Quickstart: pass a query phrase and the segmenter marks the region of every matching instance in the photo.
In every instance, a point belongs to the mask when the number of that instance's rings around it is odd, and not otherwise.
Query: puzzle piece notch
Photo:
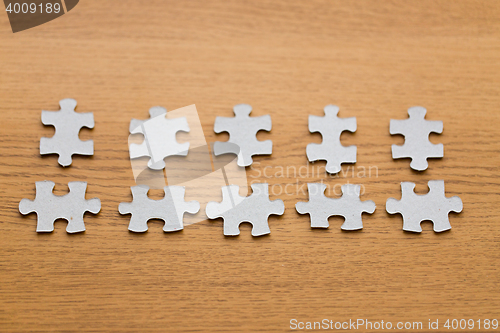
[[[360,185],[346,184],[341,187],[343,195],[337,199],[329,198],[324,195],[327,185],[319,183],[308,183],[309,202],[297,202],[296,209],[299,214],[310,214],[311,228],[329,228],[328,218],[331,216],[342,216],[346,219],[341,227],[342,230],[358,230],[363,228],[362,217],[363,212],[373,214],[376,208],[375,204],[372,200],[364,201],[360,201]]]
[[[87,182],[68,182],[69,193],[63,196],[57,196],[53,194],[55,183],[51,181],[43,181],[41,182],[36,182],[36,196],[34,201],[27,199],[22,199],[19,205],[19,210],[21,214],[26,215],[36,211],[37,215],[37,232],[52,232],[54,229],[54,222],[58,219],[64,219],[68,221],[66,231],[69,233],[85,232],[85,227],[83,217],[86,211],[96,214],[100,212],[101,206],[101,201],[97,198],[85,200]]]
[[[433,221],[433,228],[435,232],[442,232],[451,229],[448,214],[452,212],[460,213],[463,208],[463,204],[460,198],[456,196],[449,198],[445,197],[445,185],[443,180],[428,181],[429,192],[424,195],[419,195],[414,192],[415,184],[411,182],[401,182],[402,196],[400,201],[393,198],[389,198],[386,203],[386,211],[390,214],[395,214],[400,213],[403,217],[403,230],[414,232],[421,232],[422,230],[420,225],[422,221]]]
[[[191,131],[186,117],[167,119],[167,109],[157,106],[149,109],[150,119],[142,120],[132,119],[129,128],[130,134],[142,134],[145,140],[140,144],[131,144],[129,150],[131,159],[143,157],[150,157],[148,164],[149,168],[155,170],[161,170],[165,168],[164,158],[171,156],[187,156],[190,146],[189,142],[183,143],[178,143],[176,139],[176,134],[180,131],[187,132]]]
[[[268,183],[251,184],[252,194],[246,198],[239,195],[239,185],[231,185],[222,187],[222,202],[209,202],[206,207],[206,214],[209,219],[223,218],[224,222],[224,236],[236,236],[240,234],[239,225],[243,222],[248,222],[252,224],[252,236],[260,236],[271,233],[268,223],[268,219],[270,215],[282,215],[285,209],[283,201],[279,199],[271,201],[269,200]]]
[[[401,146],[392,144],[392,155],[393,159],[407,158],[411,158],[410,168],[419,171],[425,171],[428,167],[427,158],[442,158],[444,155],[444,149],[443,144],[432,144],[429,139],[430,133],[436,133],[441,134],[443,131],[443,121],[429,121],[424,118],[427,112],[425,108],[419,106],[408,108],[409,119],[401,120],[390,120],[390,135],[400,134],[405,136],[405,143]]]
[[[164,232],[171,232],[178,231],[183,229],[183,217],[185,213],[196,214],[200,208],[199,202],[195,201],[184,202],[185,192],[185,188],[181,186],[164,186],[165,197],[160,200],[153,200],[148,197],[149,187],[145,185],[131,187],[133,199],[132,203],[121,203],[119,206],[119,212],[123,215],[132,214],[128,229],[134,232],[146,232],[148,229],[147,222],[151,219],[162,219],[165,223],[163,229]]]
[[[272,154],[272,140],[261,141],[257,140],[256,135],[260,130],[271,131],[272,123],[270,115],[266,115],[257,117],[249,117],[253,107],[247,104],[237,104],[233,109],[235,117],[216,117],[214,128],[214,133],[229,132],[229,139],[226,143],[218,141],[214,143],[214,156],[230,153],[238,155],[237,164],[242,167],[250,166],[253,162],[252,155],[267,155]]]
[[[93,113],[80,113],[74,112],[78,102],[73,99],[64,99],[59,101],[60,111],[42,111],[41,120],[44,125],[51,125],[55,127],[55,135],[51,138],[42,137],[40,141],[40,155],[53,154],[59,154],[58,162],[61,166],[65,167],[72,164],[72,155],[76,154],[83,155],[94,155],[94,147],[93,140],[83,141],[79,139],[79,133],[82,127],[86,127],[91,129],[95,126]]]
[[[346,147],[341,144],[340,137],[343,131],[355,132],[357,128],[356,117],[346,118],[338,118],[339,107],[334,105],[327,105],[324,109],[325,116],[319,116],[309,115],[309,130],[311,133],[320,132],[323,138],[322,144],[311,143],[306,146],[306,153],[309,161],[312,162],[319,160],[326,160],[326,172],[333,174],[338,173],[341,169],[341,163],[356,163],[357,149],[355,145]]]

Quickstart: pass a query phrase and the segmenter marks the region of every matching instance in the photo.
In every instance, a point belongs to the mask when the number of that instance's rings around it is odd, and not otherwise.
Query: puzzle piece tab
[[[362,217],[362,212],[373,214],[376,208],[374,201],[366,201],[362,202],[359,198],[361,189],[360,185],[345,184],[341,188],[343,194],[341,198],[335,199],[326,197],[324,193],[327,188],[325,184],[317,183],[308,183],[309,202],[297,202],[296,209],[299,214],[310,214],[312,228],[329,228],[328,218],[331,216],[343,216],[346,220],[340,228],[344,230],[358,230],[363,228]]]
[[[312,115],[309,116],[309,130],[311,133],[320,132],[323,138],[323,142],[319,144],[312,143],[307,145],[306,152],[309,161],[326,160],[326,171],[333,174],[338,173],[341,169],[341,163],[356,163],[357,147],[353,146],[346,147],[341,144],[340,137],[343,131],[355,132],[357,128],[356,117],[346,118],[339,118],[337,115],[339,111],[339,107],[332,105],[327,105],[324,109],[325,116],[321,117]]]
[[[215,219],[220,217],[224,219],[224,235],[229,236],[236,236],[240,234],[239,227],[240,223],[244,222],[248,222],[252,224],[252,236],[259,236],[271,233],[268,223],[268,219],[270,215],[282,215],[285,209],[283,201],[279,199],[271,201],[269,200],[268,183],[251,184],[253,192],[249,197],[243,197],[239,195],[239,186],[235,185],[226,186],[222,187],[222,195],[223,199],[221,203],[213,202],[209,202],[206,207],[206,214],[209,219]]]
[[[149,168],[155,170],[161,170],[165,168],[165,164],[164,159],[169,156],[187,156],[189,149],[189,142],[179,144],[176,140],[176,134],[180,131],[189,132],[190,130],[186,117],[182,117],[171,119],[166,119],[167,111],[164,107],[152,107],[149,111],[150,115],[150,119],[146,120],[140,120],[132,119],[130,125],[130,134],[143,134],[145,138],[142,144],[131,144],[129,148],[130,158],[133,159],[146,156],[151,158],[148,164]]]
[[[26,199],[22,199],[19,205],[19,210],[21,214],[25,215],[36,211],[38,220],[37,225],[37,232],[52,232],[54,229],[54,222],[58,219],[64,219],[68,221],[66,231],[69,233],[76,233],[85,231],[83,216],[87,211],[95,214],[99,213],[101,206],[100,200],[96,198],[89,200],[85,200],[85,195],[87,186],[87,182],[72,182],[68,183],[69,193],[63,196],[57,196],[53,194],[55,183],[51,181],[45,181],[41,182],[36,182],[36,196],[34,201]]]
[[[405,142],[402,146],[392,145],[392,155],[393,159],[408,158],[412,159],[410,166],[413,170],[423,171],[428,168],[427,158],[442,158],[444,154],[443,144],[432,144],[429,140],[429,133],[437,133],[441,134],[443,130],[443,121],[425,121],[426,109],[417,105],[408,109],[409,119],[401,120],[390,120],[390,135],[400,134],[405,136]]]
[[[79,138],[79,133],[82,127],[94,128],[94,120],[93,113],[76,113],[75,110],[77,103],[75,99],[64,99],[59,102],[61,109],[60,111],[42,111],[41,121],[45,125],[51,125],[55,127],[55,135],[51,138],[42,137],[40,141],[40,155],[53,154],[59,154],[58,164],[65,167],[72,164],[72,154],[87,155],[94,155],[94,146],[92,140],[82,141]]]
[[[252,110],[251,106],[247,104],[240,104],[233,107],[235,117],[231,118],[227,117],[216,117],[214,128],[214,133],[228,132],[230,136],[228,142],[220,142],[218,141],[214,143],[214,154],[217,156],[229,153],[238,155],[237,164],[242,167],[249,166],[253,163],[252,155],[267,155],[272,153],[272,140],[258,141],[256,137],[257,132],[261,130],[270,131],[272,127],[271,117],[268,115],[257,117],[249,117]]]
[[[415,184],[410,182],[401,182],[402,194],[401,200],[397,200],[393,198],[389,198],[386,203],[386,211],[390,214],[400,213],[403,217],[403,230],[407,231],[418,232],[422,232],[420,222],[428,220],[433,222],[433,227],[435,232],[441,232],[451,229],[448,215],[451,211],[458,213],[462,212],[463,206],[461,199],[457,196],[449,198],[445,197],[445,186],[443,180],[428,181],[429,192],[424,195],[418,195],[414,193]]]
[[[200,208],[199,202],[195,201],[184,202],[185,192],[185,188],[181,186],[168,186],[164,187],[165,197],[160,200],[153,200],[148,197],[149,186],[143,185],[131,187],[133,199],[132,203],[121,203],[119,206],[119,211],[121,215],[132,214],[128,229],[134,232],[146,232],[148,229],[147,222],[151,219],[162,219],[165,223],[163,231],[168,232],[178,231],[183,229],[183,217],[185,213],[196,214]]]

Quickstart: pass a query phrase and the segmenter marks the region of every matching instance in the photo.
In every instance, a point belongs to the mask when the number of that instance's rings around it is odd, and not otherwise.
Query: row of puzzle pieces
[[[272,127],[271,115],[266,115],[258,117],[249,117],[253,107],[247,104],[240,104],[233,107],[235,117],[216,117],[214,128],[215,133],[229,132],[229,138],[228,142],[214,142],[214,156],[231,153],[238,155],[237,164],[241,167],[251,166],[253,162],[252,156],[272,154],[272,140],[258,141],[255,134],[260,131],[270,131]],[[150,108],[150,120],[134,120],[130,123],[130,134],[143,134],[145,138],[141,145],[132,144],[130,148],[130,155],[132,159],[146,156],[151,158],[148,165],[151,169],[160,170],[165,167],[164,158],[175,155],[187,156],[189,148],[189,143],[178,144],[175,137],[178,131],[190,132],[187,120],[183,118],[166,119],[167,110],[161,107]],[[326,171],[333,174],[340,172],[342,163],[355,163],[357,158],[357,146],[344,147],[340,141],[340,135],[345,131],[355,132],[357,128],[356,118],[338,118],[339,107],[333,105],[329,105],[324,108],[325,115],[321,117],[309,115],[309,132],[320,132],[324,141],[320,144],[310,143],[306,149],[306,154],[309,161],[326,160]],[[409,118],[405,120],[390,120],[390,134],[401,134],[405,136],[405,142],[403,146],[392,145],[392,155],[394,159],[405,158],[411,158],[411,169],[423,171],[428,168],[427,158],[442,158],[444,154],[443,144],[434,145],[429,140],[429,133],[443,133],[443,121],[425,121],[426,109],[422,107],[413,107],[408,110]]]
[[[176,140],[176,134],[180,131],[189,132],[189,126],[186,117],[166,119],[167,110],[162,107],[152,107],[150,111],[150,120],[132,120],[129,128],[130,134],[143,134],[145,138],[142,144],[131,144],[130,149],[130,158],[151,157],[147,167],[158,171],[165,167],[164,158],[171,156],[187,156],[189,149],[189,142],[179,144]],[[242,167],[250,166],[253,162],[252,156],[272,154],[272,140],[258,141],[256,135],[259,130],[270,131],[272,124],[270,116],[250,117],[252,106],[245,104],[239,104],[234,107],[235,118],[216,117],[214,128],[215,133],[228,132],[230,136],[228,142],[214,142],[214,152],[216,156],[229,153],[238,155],[237,164]],[[72,165],[72,154],[90,155],[94,153],[93,141],[80,141],[79,132],[82,127],[94,128],[93,113],[75,113],[77,102],[73,99],[62,99],[60,103],[61,111],[42,111],[42,122],[46,125],[52,125],[57,129],[53,138],[40,138],[40,154],[59,154],[59,165],[66,166]],[[339,107],[332,105],[324,107],[324,117],[309,115],[309,132],[320,132],[324,141],[320,144],[310,143],[305,150],[309,161],[326,160],[326,171],[330,173],[339,173],[342,163],[355,163],[357,156],[357,146],[344,147],[340,141],[340,136],[343,131],[355,132],[357,128],[356,118],[338,118]],[[401,134],[405,136],[405,142],[402,146],[392,145],[392,155],[394,159],[411,158],[411,169],[422,171],[428,168],[427,158],[443,158],[444,152],[442,144],[432,144],[429,140],[429,133],[443,133],[443,121],[429,121],[425,119],[426,109],[422,107],[413,107],[408,110],[409,118],[405,120],[390,120],[390,134]]]
[[[239,195],[239,186],[233,185],[222,187],[222,202],[211,202],[207,204],[206,214],[209,219],[224,218],[224,236],[239,236],[239,225],[243,222],[252,223],[252,236],[258,236],[270,234],[268,219],[270,215],[283,215],[285,208],[282,200],[269,200],[268,183],[251,184],[253,193],[246,198]],[[100,211],[101,204],[99,199],[85,200],[86,182],[72,182],[68,184],[70,191],[66,196],[57,196],[53,194],[54,183],[50,181],[36,182],[36,197],[34,201],[23,199],[18,206],[23,215],[36,212],[38,217],[37,232],[53,232],[55,219],[64,219],[68,220],[67,233],[81,232],[85,230],[83,218],[86,211],[96,214]],[[462,202],[459,197],[445,198],[444,181],[428,181],[429,193],[425,195],[414,194],[415,183],[405,182],[401,184],[402,190],[401,200],[387,199],[386,210],[389,214],[403,214],[403,231],[421,232],[420,222],[427,220],[433,221],[435,233],[452,229],[447,215],[451,212],[462,212]],[[165,197],[160,200],[153,200],[148,197],[149,188],[145,186],[136,186],[131,188],[133,199],[132,203],[120,203],[119,213],[123,215],[132,214],[128,229],[134,232],[144,232],[148,230],[147,222],[152,219],[162,219],[165,223],[163,230],[167,232],[183,230],[183,217],[185,213],[196,214],[200,208],[200,204],[196,201],[185,202],[185,188],[180,186],[168,186],[164,187]],[[340,228],[344,230],[358,230],[363,228],[362,213],[374,214],[376,206],[373,201],[360,201],[360,185],[347,184],[342,186],[342,197],[335,199],[324,196],[326,185],[321,183],[308,183],[309,201],[296,203],[296,211],[301,214],[310,214],[311,228],[329,228],[328,217],[333,216],[343,216],[346,220]]]

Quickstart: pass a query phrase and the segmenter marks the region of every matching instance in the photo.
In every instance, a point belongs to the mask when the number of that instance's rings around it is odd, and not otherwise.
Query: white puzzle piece
[[[51,125],[55,127],[55,135],[51,138],[42,137],[40,141],[40,155],[53,154],[59,154],[58,162],[61,166],[65,167],[72,164],[72,155],[76,154],[83,155],[94,155],[94,146],[92,140],[82,141],[79,138],[79,133],[82,127],[94,128],[94,120],[93,113],[77,113],[75,110],[77,103],[75,99],[64,99],[59,102],[61,108],[60,111],[42,111],[41,121],[45,125]]]
[[[214,152],[215,156],[230,153],[238,155],[237,164],[242,167],[250,166],[253,162],[252,155],[268,155],[272,153],[272,140],[258,141],[256,137],[257,132],[261,130],[271,131],[272,126],[271,117],[268,115],[257,117],[249,117],[253,107],[247,104],[240,104],[233,107],[235,117],[230,118],[228,117],[216,117],[214,128],[214,133],[228,132],[230,136],[228,142],[220,142],[218,141],[214,143]]]
[[[19,210],[21,214],[25,215],[36,211],[38,221],[36,232],[52,232],[54,229],[54,222],[58,219],[64,219],[68,221],[66,231],[69,233],[85,232],[85,227],[83,217],[86,211],[96,214],[100,212],[101,206],[101,201],[97,198],[89,200],[85,200],[85,195],[87,186],[87,182],[72,182],[68,183],[69,193],[63,196],[57,196],[53,194],[55,183],[51,181],[44,181],[40,182],[36,182],[36,196],[34,201],[26,199],[22,199],[19,205]]]
[[[407,158],[411,158],[411,162],[410,167],[415,170],[420,171],[425,171],[428,167],[427,158],[442,158],[444,154],[443,144],[432,144],[429,140],[429,133],[437,133],[441,134],[443,130],[443,121],[425,121],[426,109],[417,105],[408,109],[409,118],[404,120],[390,120],[390,135],[400,134],[405,136],[405,142],[402,146],[392,145],[392,155],[393,159]]]
[[[229,236],[236,236],[240,234],[239,227],[240,223],[249,221],[252,225],[252,236],[260,236],[271,233],[268,223],[268,219],[270,215],[283,215],[285,207],[283,201],[278,199],[271,201],[269,200],[268,183],[251,184],[253,192],[249,197],[243,197],[239,195],[239,186],[235,185],[226,186],[222,187],[222,195],[223,199],[221,203],[213,202],[209,202],[206,207],[206,214],[209,219],[223,218],[224,222],[224,235]]]
[[[323,142],[319,144],[312,143],[307,145],[306,152],[309,161],[312,162],[319,160],[326,160],[326,172],[333,174],[338,173],[341,169],[341,163],[356,163],[357,147],[353,146],[346,147],[341,144],[340,137],[343,131],[355,132],[357,128],[356,117],[346,118],[339,118],[337,115],[339,111],[339,107],[332,105],[327,105],[324,109],[325,116],[320,117],[312,115],[309,116],[309,130],[311,133],[320,132],[323,138]]]
[[[149,187],[144,185],[131,187],[133,199],[132,203],[121,203],[119,206],[119,213],[123,215],[132,214],[128,229],[134,232],[146,232],[148,229],[147,222],[151,219],[160,219],[165,222],[163,232],[169,232],[178,231],[183,229],[183,218],[185,213],[196,214],[200,208],[199,202],[195,201],[184,202],[185,192],[185,188],[181,186],[168,186],[164,187],[165,197],[160,200],[153,200],[148,197]]]
[[[190,130],[186,117],[182,117],[171,119],[166,119],[167,111],[164,107],[152,107],[149,111],[151,119],[143,120],[132,119],[130,125],[130,134],[140,134],[144,135],[144,140],[140,145],[136,144],[131,144],[129,148],[130,158],[133,159],[146,156],[151,158],[148,164],[149,168],[155,170],[161,170],[165,168],[165,164],[164,159],[169,156],[187,156],[190,144],[188,143],[178,143],[176,139],[176,134],[180,131],[189,132]]]
[[[297,202],[296,209],[299,214],[310,214],[311,228],[329,228],[328,218],[331,216],[342,216],[346,219],[341,227],[342,230],[358,230],[363,228],[362,217],[363,212],[373,214],[376,208],[375,204],[372,200],[366,201],[360,201],[360,185],[347,184],[342,185],[341,189],[343,194],[341,198],[335,199],[326,197],[324,193],[327,188],[325,184],[317,183],[308,183],[309,202]]]
[[[386,211],[390,214],[395,214],[400,213],[403,217],[403,230],[414,232],[422,232],[420,222],[428,220],[434,223],[433,227],[435,232],[441,232],[451,229],[448,214],[451,212],[461,213],[463,206],[461,199],[457,196],[449,198],[445,197],[445,185],[443,180],[428,181],[429,192],[424,195],[418,195],[414,192],[415,184],[410,182],[401,182],[402,193],[401,200],[397,200],[393,198],[389,198],[386,203]]]

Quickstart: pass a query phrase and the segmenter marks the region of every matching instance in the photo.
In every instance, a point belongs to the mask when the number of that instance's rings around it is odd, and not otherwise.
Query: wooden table
[[[181,332],[288,331],[294,318],[297,322],[367,320],[374,322],[422,322],[424,327],[438,319],[441,332],[447,319],[500,319],[499,271],[500,247],[499,169],[500,83],[500,3],[493,1],[407,1],[403,2],[277,1],[246,3],[235,1],[81,1],[70,13],[43,25],[13,35],[5,14],[0,15],[0,288],[0,331],[129,332]],[[296,214],[294,203],[307,200],[307,194],[300,191],[270,195],[283,200],[287,209],[282,217],[270,217],[271,235],[253,239],[250,224],[242,224],[239,238],[223,237],[221,220],[196,222],[177,233],[163,234],[161,222],[153,222],[145,235],[127,231],[129,217],[118,215],[118,203],[131,200],[130,187],[134,185],[127,145],[130,118],[146,119],[150,106],[161,105],[172,110],[195,103],[208,141],[227,140],[227,134],[215,135],[212,128],[216,116],[232,116],[233,104],[251,103],[254,116],[272,115],[273,131],[258,133],[259,140],[273,139],[273,155],[254,158],[257,166],[247,171],[249,179],[263,181],[277,188],[291,184],[323,181],[331,186],[348,183],[365,185],[363,200],[373,200],[378,207],[374,215],[364,215],[364,229],[359,232],[341,232],[342,217],[331,218],[329,230],[311,230],[308,216]],[[85,215],[87,231],[73,236],[65,233],[66,222],[58,222],[52,234],[36,234],[36,215],[22,216],[17,209],[21,198],[35,198],[34,182],[47,179],[56,182],[55,194],[66,194],[68,181],[88,181],[87,198],[100,197],[103,206],[99,215]],[[321,115],[326,104],[339,105],[341,117],[357,117],[358,131],[341,135],[343,145],[357,145],[357,164],[345,164],[338,177],[332,178],[312,168],[326,165],[318,161],[300,175],[275,176],[281,166],[307,167],[306,144],[321,141],[321,135],[308,133],[308,115]],[[388,197],[400,198],[400,181],[415,181],[417,193],[426,194],[428,180],[445,179],[447,196],[459,195],[465,205],[462,214],[449,214],[453,230],[439,234],[432,232],[432,223],[422,223],[422,234],[403,232],[401,215],[391,216],[384,209]],[[78,100],[78,112],[95,112],[96,128],[82,130],[80,138],[95,140],[94,157],[76,157],[70,168],[58,167],[56,155],[40,157],[38,140],[55,132],[40,122],[41,110],[58,110],[58,100],[68,97]],[[427,107],[429,120],[443,120],[444,134],[431,136],[432,143],[444,143],[445,158],[431,160],[427,172],[412,172],[408,160],[392,160],[391,145],[404,143],[404,137],[389,135],[389,120],[407,118],[407,108],[416,105]],[[163,196],[159,189],[150,192],[156,200]],[[371,167],[372,174],[357,174]]]

